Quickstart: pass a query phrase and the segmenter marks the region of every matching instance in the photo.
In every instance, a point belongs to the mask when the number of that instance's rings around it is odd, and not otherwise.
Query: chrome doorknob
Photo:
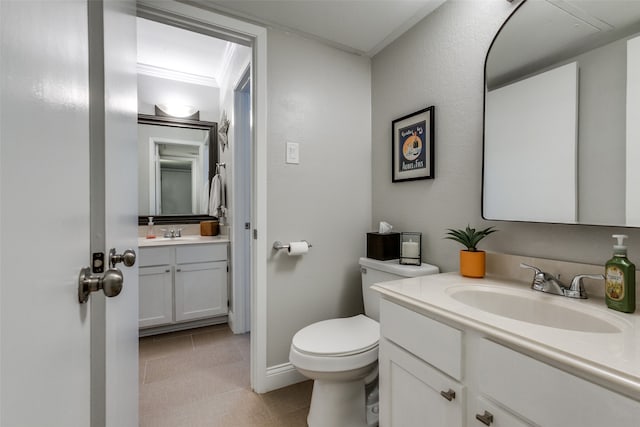
[[[102,289],[104,293],[107,297],[114,297],[120,294],[122,290],[123,286],[123,274],[119,269],[115,268],[109,268],[104,274],[101,280],[102,284]]]
[[[107,297],[114,297],[120,294],[123,286],[123,274],[118,268],[110,268],[105,272],[103,276],[95,276],[91,274],[91,269],[86,267],[81,269],[78,280],[78,295],[79,303],[83,304],[87,302],[91,292],[95,292],[101,289]]]
[[[136,254],[134,250],[130,249],[125,250],[122,254],[117,254],[115,248],[111,248],[109,254],[109,264],[111,268],[114,268],[118,263],[122,262],[125,266],[130,267],[134,265],[136,260]]]

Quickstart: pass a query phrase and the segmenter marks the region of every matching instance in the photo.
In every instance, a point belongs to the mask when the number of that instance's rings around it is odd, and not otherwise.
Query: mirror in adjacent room
[[[488,52],[485,64],[485,104],[482,211],[484,219],[640,227],[640,192],[633,187],[640,182],[640,168],[628,167],[640,163],[640,121],[634,119],[640,112],[640,2],[619,0],[523,0],[498,32]]]
[[[215,169],[217,149],[217,126],[215,122],[211,122],[154,116],[141,114],[138,121],[139,189],[139,214],[142,221],[146,221],[146,217],[152,216],[162,221],[164,216],[171,216],[170,220],[196,221],[208,216],[209,185]]]

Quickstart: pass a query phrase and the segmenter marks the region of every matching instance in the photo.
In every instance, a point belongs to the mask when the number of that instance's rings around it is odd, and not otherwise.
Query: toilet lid
[[[366,351],[377,346],[379,339],[379,323],[361,314],[353,317],[333,319],[317,322],[302,329],[295,334],[292,340],[292,344],[299,352],[323,356],[345,356]]]

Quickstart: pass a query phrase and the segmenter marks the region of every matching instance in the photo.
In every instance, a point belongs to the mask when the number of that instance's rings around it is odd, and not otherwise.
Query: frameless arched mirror
[[[625,0],[523,0],[497,34],[488,52],[485,64],[485,104],[482,213],[485,219],[500,220],[640,227],[640,192],[635,189],[640,179],[640,121],[636,119],[640,114],[640,2]]]

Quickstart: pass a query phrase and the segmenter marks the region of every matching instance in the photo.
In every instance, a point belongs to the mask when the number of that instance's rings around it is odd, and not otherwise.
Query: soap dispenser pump
[[[613,238],[617,239],[617,243],[614,247],[613,257],[606,263],[605,272],[605,294],[607,306],[612,309],[623,312],[630,313],[634,313],[636,300],[635,291],[635,265],[627,259],[627,248],[624,244],[624,239],[628,237],[627,235],[612,235]]]
[[[149,217],[148,218],[148,224],[146,238],[148,239],[152,239],[156,237],[154,227],[153,217],[151,216]]]

